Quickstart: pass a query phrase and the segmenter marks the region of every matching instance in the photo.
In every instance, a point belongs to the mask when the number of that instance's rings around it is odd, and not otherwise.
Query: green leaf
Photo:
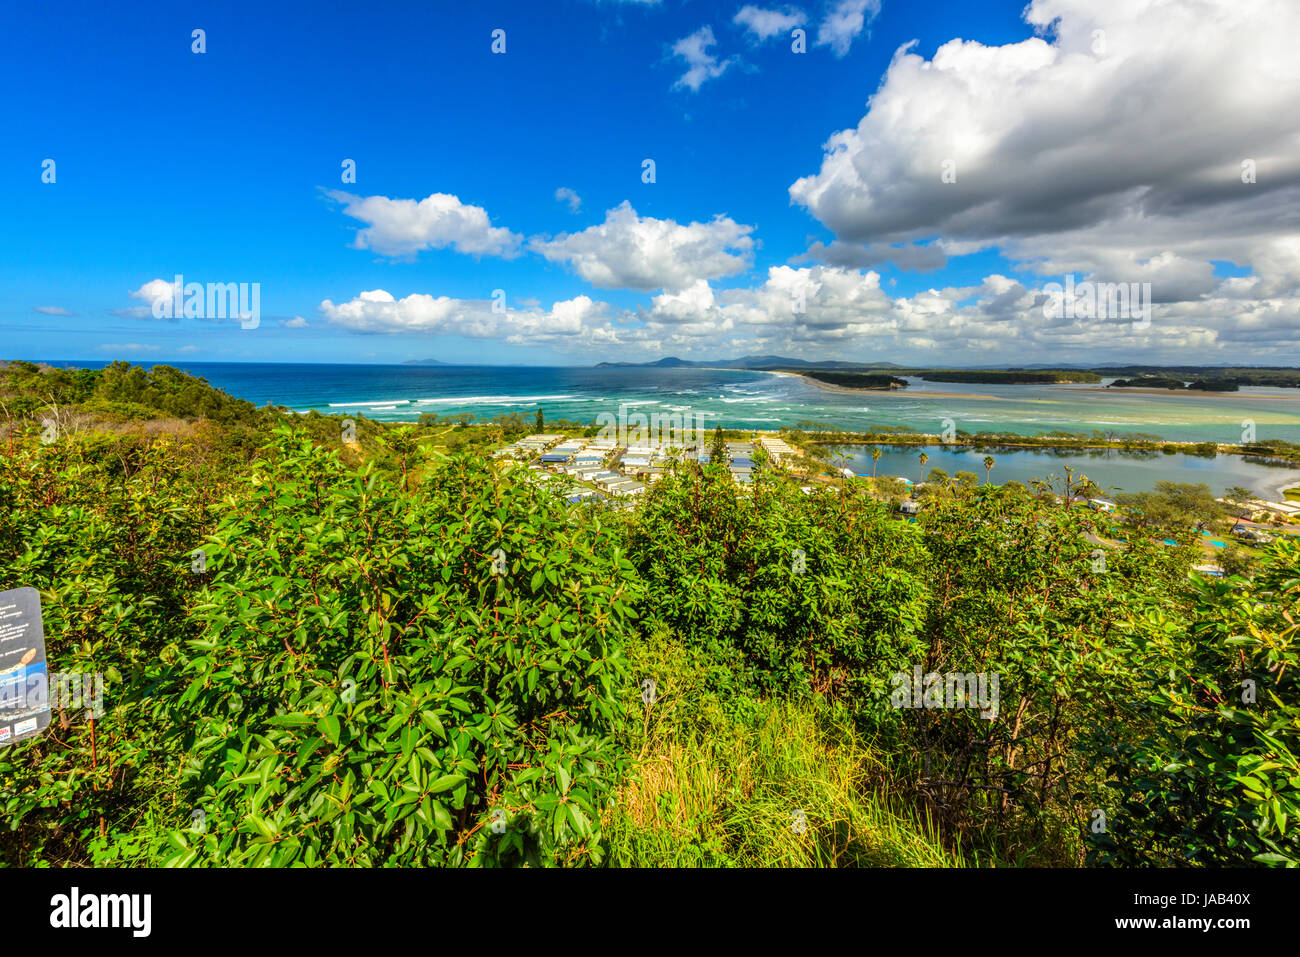
[[[429,793],[440,793],[455,787],[462,782],[467,780],[466,775],[460,774],[449,774],[439,777],[429,788]]]
[[[432,711],[427,710],[421,712],[420,718],[427,728],[443,740],[447,740],[447,735],[443,725],[437,714]]]
[[[339,742],[340,734],[340,723],[337,717],[331,714],[328,714],[321,717],[316,724],[317,729],[323,737],[331,743],[337,746]]]

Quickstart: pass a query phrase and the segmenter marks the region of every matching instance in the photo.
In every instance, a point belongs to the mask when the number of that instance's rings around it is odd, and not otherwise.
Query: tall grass
[[[965,865],[961,851],[944,848],[932,823],[871,786],[881,768],[878,759],[859,742],[848,722],[817,701],[761,700],[709,690],[708,667],[694,664],[685,651],[662,634],[630,653],[635,666],[656,679],[656,703],[646,706],[639,699],[629,705],[639,715],[630,750],[636,756],[603,827],[611,845],[609,863],[616,866],[803,867],[868,866],[948,867]]]

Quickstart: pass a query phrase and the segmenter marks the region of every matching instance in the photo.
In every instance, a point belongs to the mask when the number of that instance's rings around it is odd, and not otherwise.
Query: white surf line
[[[457,404],[467,405],[474,404],[507,405],[512,404],[525,404],[544,401],[584,401],[584,397],[573,394],[557,394],[553,395],[518,396],[506,395],[457,396],[434,398],[424,398],[415,400],[418,405]]]
[[[371,401],[339,403],[329,403],[330,408],[383,407],[394,407],[398,405],[409,404],[410,400],[386,400],[382,401]]]

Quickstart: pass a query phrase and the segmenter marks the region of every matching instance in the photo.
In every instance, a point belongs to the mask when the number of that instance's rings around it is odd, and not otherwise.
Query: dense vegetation
[[[1300,389],[1300,369],[1288,367],[1156,366],[1102,366],[1090,368],[1051,370],[1012,368],[939,370],[902,366],[892,363],[813,362],[769,356],[750,356],[739,360],[696,362],[670,357],[647,363],[599,362],[596,367],[694,367],[739,368],[769,371],[791,371],[806,375],[816,372],[832,370],[843,373],[866,373],[914,376],[933,381],[1010,384],[1096,383],[1107,377],[1160,378],[1182,382],[1193,381],[1200,384],[1190,387],[1214,391],[1235,391],[1241,386],[1264,386]]]
[[[631,511],[566,505],[562,495],[481,454],[534,420],[385,426],[360,419],[352,442],[338,419],[247,408],[178,371],[61,372],[13,363],[0,373],[0,394],[11,415],[0,445],[0,588],[39,588],[52,670],[105,673],[105,714],[94,722],[63,712],[43,736],[0,750],[0,862],[10,864],[581,865],[1276,865],[1300,863],[1299,545],[1282,535],[1231,579],[1188,577],[1196,530],[1166,500],[1197,509],[1199,492],[1178,486],[1145,503],[1152,521],[1127,524],[1016,485],[938,482],[917,522],[901,521],[873,483],[861,480],[803,490],[766,467],[742,490],[720,466],[682,465]],[[897,706],[895,683],[911,671],[999,676],[994,709]],[[57,405],[61,428],[47,440],[41,421]]]
[[[1132,379],[1117,379],[1109,385],[1113,388],[1145,388],[1175,390],[1181,390],[1187,387],[1183,380],[1174,378],[1154,376],[1150,377],[1140,377]]]
[[[850,372],[819,370],[813,370],[799,373],[811,378],[830,384],[849,388],[873,390],[885,390],[897,388],[906,388],[907,381],[891,375],[880,373]]]
[[[1188,382],[1178,378],[1155,376],[1142,376],[1131,379],[1117,379],[1111,383],[1109,387],[1122,388],[1139,388],[1223,392],[1234,392],[1239,390],[1239,384],[1236,380],[1228,378],[1198,379]]]
[[[1104,375],[1143,377],[1178,377],[1179,381],[1190,380],[1233,383],[1237,386],[1262,386],[1300,388],[1300,370],[1286,367],[1234,367],[1176,366],[1164,367],[1128,366],[1124,367],[1111,367],[1095,370]]]
[[[1078,370],[920,370],[910,373],[928,381],[997,384],[1045,384],[1099,382],[1101,377],[1093,372]]]
[[[1118,449],[1140,451],[1155,451],[1163,446],[1176,447],[1153,434],[1095,430],[1090,432],[1051,430],[1032,435],[1009,432],[984,431],[972,432],[958,428],[954,432],[948,445],[959,448],[966,447],[995,450],[999,448],[1041,448],[1045,450],[1086,449]],[[891,444],[901,447],[933,444],[938,434],[921,432],[911,427],[874,425],[863,431],[852,431],[813,421],[801,421],[791,428],[781,429],[785,439],[805,445],[810,443],[832,445]],[[1264,445],[1253,446],[1263,453]]]

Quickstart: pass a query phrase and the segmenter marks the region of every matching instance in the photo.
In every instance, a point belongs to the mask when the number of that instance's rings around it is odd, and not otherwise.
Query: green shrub
[[[1290,541],[1268,545],[1252,579],[1194,579],[1195,617],[1188,627],[1163,618],[1154,621],[1142,664],[1151,678],[1151,694],[1137,702],[1144,735],[1111,750],[1112,825],[1093,839],[1093,859],[1104,864],[1240,866],[1249,864],[1300,865],[1300,629],[1295,616],[1300,604],[1300,544]]]
[[[651,613],[721,668],[719,681],[734,673],[744,685],[796,695],[813,691],[859,703],[878,700],[890,670],[905,657],[924,614],[927,591],[921,571],[926,558],[914,531],[889,519],[890,511],[859,487],[803,494],[797,486],[762,472],[744,495],[722,468],[687,465],[654,486],[630,531],[629,550],[652,594]]]
[[[1186,575],[1186,554],[1134,535],[1123,549],[1098,546],[1095,524],[1104,520],[1088,510],[1049,504],[1006,489],[985,486],[958,497],[937,497],[921,517],[925,547],[932,560],[933,595],[924,629],[925,646],[913,662],[925,674],[984,675],[990,689],[996,676],[998,702],[991,717],[978,708],[902,708],[897,713],[896,748],[913,765],[918,792],[937,805],[950,825],[978,830],[1000,856],[1064,863],[1080,861],[1086,809],[1095,807],[1102,776],[1095,729],[1119,727],[1142,676],[1131,665],[1134,636],[1126,626],[1134,612],[1164,605]]]
[[[29,585],[40,590],[50,672],[104,674],[104,713],[93,725],[80,713],[59,713],[43,735],[0,750],[0,811],[6,826],[0,833],[0,860],[14,865],[71,864],[144,857],[160,842],[163,817],[171,814],[179,752],[161,724],[155,706],[168,695],[171,664],[180,641],[197,633],[185,616],[187,593],[195,587],[188,555],[209,521],[208,503],[196,484],[193,449],[168,439],[144,446],[93,437],[19,446],[0,468],[0,590]]]
[[[454,458],[431,476],[417,495],[404,494],[391,476],[345,468],[337,456],[282,431],[257,471],[249,501],[210,536],[212,581],[194,611],[204,633],[191,642],[174,724],[193,729],[185,793],[206,814],[206,835],[173,833],[174,864],[479,864],[493,862],[572,863],[601,860],[599,820],[619,756],[613,744],[625,667],[621,649],[641,597],[629,563],[598,520],[571,515],[560,498],[514,476],[501,477],[480,459]],[[509,819],[504,835],[491,832],[494,809]],[[504,554],[505,574],[493,574],[496,549]]]
[[[1019,862],[1195,865],[1296,864],[1300,784],[1296,609],[1300,601],[1300,546],[1284,540],[1250,563],[1251,580],[1187,581],[1199,548],[1166,546],[1220,520],[1206,488],[1165,483],[1133,501],[1127,527],[1016,486],[971,488],[970,475],[929,501],[918,523],[903,522],[868,493],[903,495],[886,480],[820,486],[808,494],[760,467],[753,487],[739,488],[722,468],[681,465],[628,511],[571,506],[524,470],[500,472],[480,452],[534,427],[520,415],[465,426],[397,427],[356,417],[358,444],[342,448],[339,418],[252,409],[173,369],[60,370],[16,362],[0,366],[0,396],[15,427],[0,443],[0,590],[30,584],[41,591],[51,671],[104,673],[106,712],[93,723],[62,713],[42,736],[0,750],[0,863],[21,865],[170,864],[931,864],[973,859]],[[891,676],[917,666],[927,672],[998,675],[1000,704],[991,721],[974,710],[893,708]],[[65,433],[43,446],[37,422],[55,403],[60,421],[208,417],[172,436]],[[657,679],[658,703],[642,703],[637,683]],[[807,834],[791,832],[791,808],[807,812]],[[190,552],[204,543],[207,569],[195,575]],[[1094,811],[1108,815],[1107,831],[1090,833]]]

